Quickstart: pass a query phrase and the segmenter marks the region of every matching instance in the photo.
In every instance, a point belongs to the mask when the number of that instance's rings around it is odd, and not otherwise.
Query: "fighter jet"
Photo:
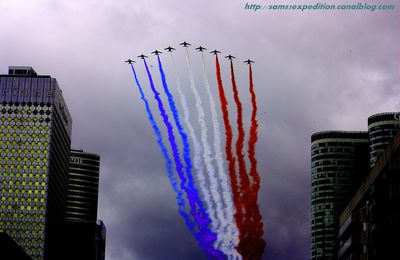
[[[130,59],[126,60],[125,63],[131,64],[136,62]]]
[[[230,60],[237,58],[233,56],[229,54],[229,55],[224,58],[226,58]]]
[[[215,55],[218,55],[218,53],[222,53],[221,52],[217,50],[213,50],[215,51],[209,52]]]
[[[162,52],[157,50],[153,51],[152,54],[155,54],[156,56],[160,56],[158,55],[163,53]]]
[[[246,63],[250,65],[252,63],[254,63],[254,61],[253,61],[249,59],[243,62]]]
[[[199,47],[194,50],[199,50],[197,51],[202,52],[207,49],[201,46],[199,46]]]
[[[143,60],[149,57],[145,56],[147,55],[142,54],[137,57],[140,58]]]
[[[170,46],[166,48],[163,50],[168,50],[166,51],[171,52],[175,50],[175,48],[174,48]]]
[[[182,43],[179,44],[183,46],[183,47],[187,47],[191,45],[192,44],[190,44],[185,41]]]

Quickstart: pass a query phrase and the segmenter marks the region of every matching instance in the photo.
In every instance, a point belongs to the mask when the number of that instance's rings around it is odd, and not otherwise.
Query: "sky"
[[[241,61],[250,58],[256,61],[253,67],[255,89],[259,108],[258,119],[260,124],[257,151],[261,181],[259,204],[264,222],[264,239],[268,242],[263,259],[309,259],[311,244],[310,233],[311,199],[310,188],[310,137],[312,133],[325,130],[367,130],[367,117],[377,112],[400,111],[400,5],[391,11],[265,10],[245,10],[246,1],[238,0],[202,1],[162,0],[74,0],[66,1],[44,0],[1,0],[0,5],[0,74],[6,74],[8,66],[19,65],[32,66],[39,74],[50,75],[58,80],[73,120],[72,147],[101,155],[100,187],[98,217],[104,221],[107,228],[106,260],[167,259],[206,259],[205,255],[188,230],[178,212],[174,194],[165,173],[164,162],[133,79],[130,68],[123,61],[171,45],[177,48],[175,59],[183,85],[188,84],[188,71],[183,49],[177,45],[183,41],[221,51],[223,55],[231,54],[237,57],[235,64],[240,94],[243,102],[245,125],[248,129],[251,110],[249,95],[247,91],[247,67]],[[196,82],[200,85],[202,80],[200,55],[191,48],[190,52]],[[143,65],[139,62],[136,66],[153,111],[157,110],[145,77]],[[318,3],[312,0],[258,0],[257,4],[291,4]],[[174,95],[171,59],[167,55],[161,57]],[[205,54],[211,87],[216,87],[212,55]],[[222,59],[221,63],[224,82],[229,83],[229,63]],[[395,0],[363,0],[369,4],[396,4]],[[359,3],[354,0],[329,0],[321,2],[332,4]],[[230,109],[234,114],[233,97],[229,94]],[[148,61],[151,66],[156,65],[156,59],[152,56]],[[190,91],[184,89],[190,101]]]

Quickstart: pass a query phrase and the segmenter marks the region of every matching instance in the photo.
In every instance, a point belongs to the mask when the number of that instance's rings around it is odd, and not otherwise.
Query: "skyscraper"
[[[368,119],[368,129],[370,145],[370,167],[372,168],[375,164],[381,154],[392,140],[399,128],[400,122],[399,113],[389,112],[385,113],[381,113],[372,115]]]
[[[48,76],[39,75],[30,67],[9,67],[9,75],[0,75],[0,184],[1,196],[0,219],[0,232],[4,232],[11,236],[33,259],[63,259],[63,248],[65,236],[65,230],[67,187],[72,121],[68,109],[56,80]]]
[[[81,150],[71,150],[69,174],[67,209],[67,220],[75,220],[96,221],[97,219],[98,193],[99,183],[99,178],[100,156],[96,154],[88,153]]]
[[[380,156],[392,140],[399,127],[399,113],[388,112],[373,115],[368,118],[368,132],[350,132],[332,131],[316,133],[311,136],[311,147],[312,153],[311,157],[312,191],[312,259],[337,259],[338,255],[343,257],[350,252],[347,246],[349,231],[339,233],[340,225],[345,225],[338,220],[345,208],[353,197],[357,190],[362,189],[364,193],[370,173],[370,169],[376,171],[374,166],[379,160]],[[366,218],[365,210],[358,209],[353,212],[347,212],[346,218],[351,219],[346,222],[353,222],[352,227],[359,229],[364,229],[363,222]],[[384,204],[381,199],[380,205]],[[338,251],[340,246],[342,250]],[[340,242],[338,238],[340,234]]]
[[[339,225],[339,215],[356,189],[358,184],[368,169],[367,161],[368,161],[368,132],[357,132],[327,131],[313,134],[311,138],[311,147],[312,153],[311,157],[312,199],[312,259],[335,259],[337,251],[337,232]]]
[[[100,220],[97,220],[98,193],[99,183],[100,156],[96,154],[85,152],[82,150],[71,150],[68,186],[67,215],[67,225],[68,229],[67,236],[67,259],[74,259],[97,260],[104,260],[105,256],[105,243],[106,231],[104,223]]]
[[[339,260],[376,259],[400,259],[400,253],[398,246],[400,242],[400,135],[399,130],[387,147],[381,154],[369,174],[350,201],[340,217],[339,241],[340,239],[339,256]]]

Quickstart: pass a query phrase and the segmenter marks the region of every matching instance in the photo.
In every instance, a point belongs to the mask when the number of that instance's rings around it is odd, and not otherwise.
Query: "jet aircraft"
[[[197,51],[202,52],[207,49],[201,46],[199,46],[199,47],[194,50],[199,50]]]
[[[124,62],[130,64],[135,63],[135,61],[130,59],[129,59]]]
[[[163,50],[168,50],[166,51],[171,52],[175,50],[175,48],[174,48],[170,46],[166,48]]]
[[[158,55],[162,54],[162,52],[157,50],[153,51],[152,54],[155,54],[156,56],[160,56]]]
[[[149,57],[145,56],[147,55],[142,54],[137,57],[140,58],[143,60]]]
[[[191,44],[186,42],[185,40],[182,44],[181,42],[180,45],[184,46],[182,47],[187,47],[191,45]]]

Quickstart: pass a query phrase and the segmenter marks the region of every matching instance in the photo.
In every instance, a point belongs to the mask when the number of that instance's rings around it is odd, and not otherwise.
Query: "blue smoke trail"
[[[209,230],[208,225],[210,224],[210,220],[205,211],[203,204],[200,199],[197,191],[193,191],[191,186],[190,188],[186,187],[186,179],[182,170],[183,166],[180,157],[178,148],[175,139],[173,132],[173,128],[171,124],[168,119],[163,103],[159,96],[159,94],[155,88],[153,80],[147,64],[145,60],[143,60],[149,80],[150,86],[153,92],[159,108],[162,117],[165,125],[167,128],[168,136],[171,146],[176,167],[177,172],[181,180],[181,188],[186,192],[191,210],[191,213],[195,220],[198,224],[198,227],[201,238],[199,240],[198,234],[195,230],[191,230],[200,244],[207,253],[209,258],[218,258],[223,259],[223,254],[219,251],[215,250],[210,244],[213,244],[217,237],[216,235]],[[199,214],[196,209],[200,210]]]
[[[154,118],[152,113],[148,102],[145,96],[136,74],[133,64],[131,64],[132,71],[139,91],[141,96],[141,100],[144,102],[148,116],[148,118],[152,126],[154,133],[156,134],[158,143],[162,153],[165,160],[165,167],[166,167],[169,180],[176,194],[176,198],[178,203],[178,208],[179,212],[184,218],[187,225],[190,229],[194,229],[194,223],[191,222],[190,217],[185,211],[185,201],[182,193],[178,186],[177,182],[174,177],[172,166],[172,162],[168,154],[167,149],[162,139],[162,135],[160,130]]]
[[[160,58],[161,57],[157,56],[159,69],[161,77],[163,88],[168,98],[169,105],[171,109],[177,129],[182,139],[183,147],[183,156],[186,166],[186,171],[188,182],[190,188],[195,189],[194,180],[192,174],[192,164],[190,156],[190,145],[187,136],[186,132],[180,121],[179,114],[178,110],[177,110],[173,96],[169,89],[167,84],[165,75]],[[195,190],[197,196],[199,196],[197,191]]]

